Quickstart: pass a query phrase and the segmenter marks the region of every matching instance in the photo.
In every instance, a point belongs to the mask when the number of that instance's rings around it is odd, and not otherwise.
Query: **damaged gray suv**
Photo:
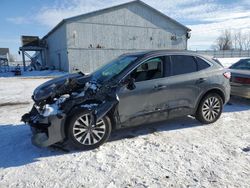
[[[226,72],[222,66],[214,60],[186,51],[151,51],[137,53],[125,54],[105,65],[91,74],[85,75],[82,73],[77,73],[53,79],[43,84],[36,88],[32,97],[35,103],[31,111],[23,116],[22,120],[30,126],[33,133],[32,140],[33,144],[37,146],[44,147],[60,143],[68,143],[72,146],[81,149],[90,149],[98,147],[108,139],[112,130],[161,121],[171,118],[182,116],[191,115],[204,124],[213,123],[219,118],[222,112],[223,106],[229,99],[230,95],[230,84],[229,86],[230,73]]]

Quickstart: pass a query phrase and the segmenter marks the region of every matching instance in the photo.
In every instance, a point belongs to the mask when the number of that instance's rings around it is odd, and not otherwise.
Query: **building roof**
[[[87,13],[72,17],[64,19],[60,22],[50,31],[42,38],[44,39],[46,38],[56,30],[62,25],[66,22],[73,20],[77,18],[81,18],[86,17],[92,15],[93,15],[104,12],[111,9],[123,7],[129,4],[139,3],[140,5],[148,7],[148,8],[162,16],[174,23],[184,28],[185,30],[190,31],[191,31],[191,29],[182,24],[171,18],[154,8],[143,2],[139,0],[135,0],[125,3],[114,6],[113,6],[106,8],[102,9]]]
[[[5,55],[9,53],[9,48],[0,48],[0,55]]]

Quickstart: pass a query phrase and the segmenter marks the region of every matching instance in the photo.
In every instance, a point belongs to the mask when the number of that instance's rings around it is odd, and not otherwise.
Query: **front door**
[[[161,93],[165,86],[162,86],[158,83],[163,79],[163,69],[165,58],[164,56],[162,57],[158,57],[152,58],[144,62],[137,67],[132,72],[129,76],[135,79],[135,83],[136,89],[132,90],[127,89],[125,85],[118,93],[119,100],[120,100],[118,108],[120,119],[122,126],[132,126],[145,123],[150,123],[155,121],[155,119],[159,118],[155,112],[162,110],[166,104],[166,99]]]

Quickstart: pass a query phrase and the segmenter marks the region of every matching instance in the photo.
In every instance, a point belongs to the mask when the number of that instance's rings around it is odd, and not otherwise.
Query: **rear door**
[[[170,76],[167,81],[167,89],[165,90],[168,102],[169,116],[170,118],[178,116],[187,115],[193,113],[195,108],[196,102],[200,94],[202,85],[204,85],[206,81],[205,75],[202,72],[198,71],[199,67],[194,57],[186,55],[171,55],[171,72]]]

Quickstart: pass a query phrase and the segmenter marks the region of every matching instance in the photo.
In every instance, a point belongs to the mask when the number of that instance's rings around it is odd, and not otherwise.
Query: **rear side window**
[[[198,70],[202,70],[207,68],[211,66],[207,63],[207,62],[202,59],[198,57],[196,57],[197,62],[198,66]]]
[[[197,70],[197,65],[194,58],[192,56],[178,55],[173,55],[172,57],[171,55],[172,65],[172,73],[173,75],[177,75],[189,73],[196,72]]]

